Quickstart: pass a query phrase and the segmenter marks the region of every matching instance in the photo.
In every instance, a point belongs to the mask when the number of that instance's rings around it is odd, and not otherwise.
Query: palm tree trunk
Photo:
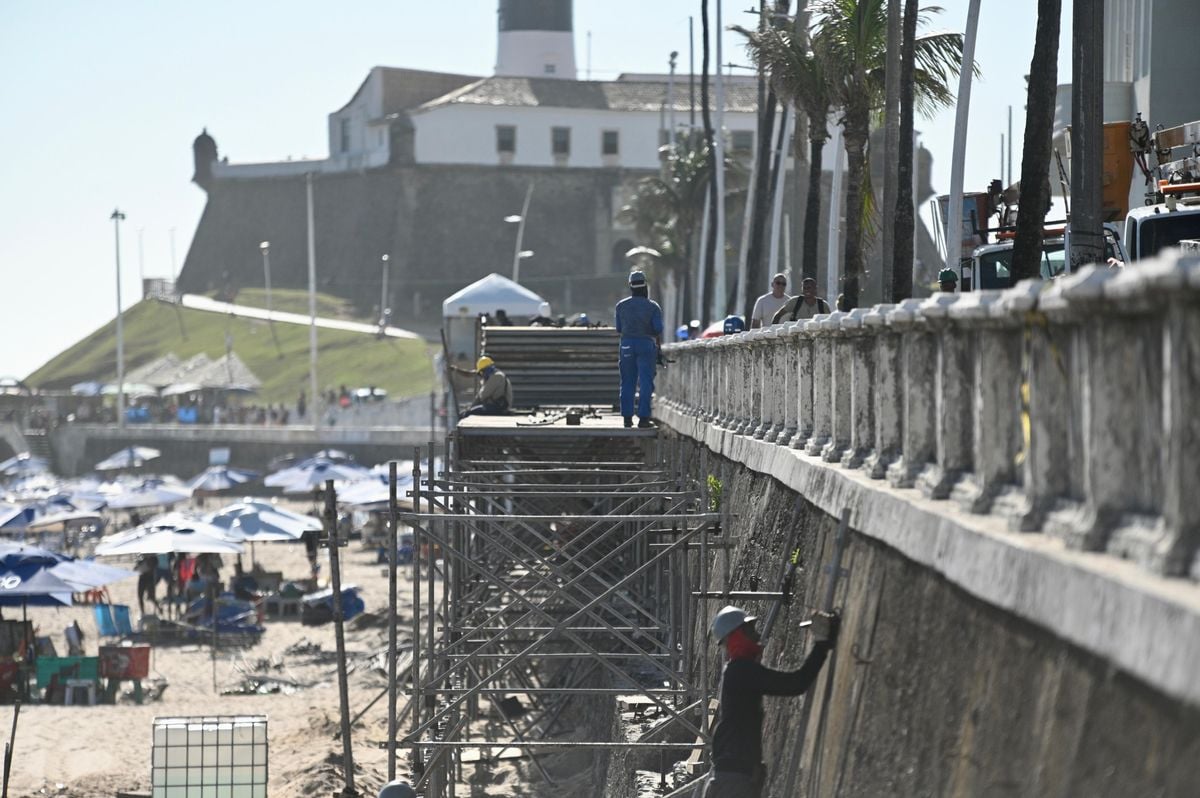
[[[1049,187],[1048,182],[1057,78],[1057,64],[1061,9],[1061,0],[1038,0],[1038,17],[1032,62],[1030,66],[1026,123],[1023,146],[1018,214],[1012,261],[1012,277],[1014,282],[1040,276],[1043,223],[1049,207]]]
[[[891,301],[898,302],[913,295],[913,258],[915,229],[913,183],[914,101],[915,43],[918,0],[905,0],[901,53],[899,134],[897,158],[897,184]]]
[[[766,221],[770,212],[770,188],[772,184],[771,165],[772,135],[774,131],[776,98],[774,91],[768,89],[760,123],[756,157],[757,164],[755,184],[747,200],[753,204],[747,252],[746,285],[744,293],[746,304],[744,310],[748,327],[752,309],[764,282],[763,256]]]
[[[844,125],[845,147],[847,158],[845,217],[845,244],[843,281],[844,309],[848,311],[858,306],[863,269],[863,183],[865,164],[865,149],[869,133],[869,110],[865,107],[847,109]],[[830,246],[836,246],[836,242],[830,242]]]
[[[703,128],[709,163],[709,219],[704,254],[704,276],[702,298],[703,303],[699,311],[703,326],[707,326],[710,320],[708,314],[711,307],[716,277],[715,268],[717,239],[716,222],[718,197],[716,183],[713,177],[716,171],[716,161],[709,98],[709,61],[710,57],[708,0],[701,0],[702,45],[701,98]]]
[[[902,162],[899,157],[901,130],[900,115],[902,66],[901,12],[900,7],[902,0],[887,0],[887,34],[885,64],[884,157],[883,161],[884,171],[881,231],[880,267],[881,273],[879,283],[883,302],[890,302],[892,298],[895,252],[894,246],[899,174],[898,164]]]
[[[802,261],[802,273],[804,278],[818,279],[818,252],[822,187],[822,161],[825,139],[823,135],[810,137],[809,175],[805,207],[804,226],[801,257]],[[809,125],[817,124],[816,119],[809,119]]]

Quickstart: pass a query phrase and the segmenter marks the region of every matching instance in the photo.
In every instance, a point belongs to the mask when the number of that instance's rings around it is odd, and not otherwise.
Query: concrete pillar
[[[813,335],[808,331],[809,320],[796,321],[792,327],[792,335],[795,342],[796,356],[797,393],[796,400],[796,430],[788,446],[793,449],[804,450],[813,433],[814,425],[814,344]]]
[[[1190,269],[1192,295],[1186,299],[1178,297],[1168,300],[1163,339],[1163,426],[1166,433],[1162,467],[1164,486],[1162,519],[1163,532],[1150,554],[1149,565],[1155,571],[1168,575],[1186,574],[1189,568],[1193,579],[1200,580],[1200,502],[1196,494],[1200,471],[1200,401],[1196,398],[1200,390],[1200,257],[1193,257]]]
[[[805,331],[812,339],[812,428],[803,450],[808,455],[819,456],[830,440],[832,411],[831,401],[833,357],[832,338],[821,330],[821,320],[812,318],[805,323]]]
[[[852,424],[851,407],[851,347],[849,339],[841,330],[841,324],[847,314],[836,310],[820,322],[820,330],[823,335],[831,338],[831,375],[830,394],[831,412],[829,428],[829,439],[821,452],[822,459],[828,462],[839,462],[850,443],[850,433]]]
[[[714,338],[719,354],[720,366],[720,389],[715,406],[717,413],[714,424],[722,429],[730,429],[737,410],[737,396],[734,387],[734,366],[735,362],[734,351],[734,342],[732,338]]]
[[[959,338],[973,343],[974,350],[970,357],[972,372],[967,388],[972,411],[971,443],[972,469],[954,488],[952,498],[969,512],[987,513],[1001,489],[1015,484],[1015,458],[1020,448],[1020,334],[1016,324],[1001,310],[1001,291],[971,291],[949,308],[952,329],[957,329]]]
[[[785,411],[787,396],[794,389],[790,375],[786,374],[785,363],[785,354],[788,344],[786,324],[772,326],[771,348],[770,352],[771,376],[768,393],[768,400],[770,404],[771,424],[763,437],[768,443],[777,443],[786,427]]]
[[[842,320],[841,331],[846,338],[850,354],[850,435],[848,447],[841,458],[841,466],[849,468],[859,468],[873,452],[875,433],[874,411],[875,395],[875,329],[866,327],[864,320],[870,308],[855,308]]]
[[[742,332],[733,337],[734,377],[736,384],[733,389],[738,397],[735,416],[732,421],[729,431],[739,435],[744,434],[750,423],[753,366],[748,333]]]
[[[753,353],[753,373],[754,401],[750,427],[746,433],[756,439],[762,440],[771,424],[769,395],[774,386],[767,384],[771,378],[771,361],[772,343],[775,333],[771,328],[758,328],[751,333]]]
[[[884,479],[889,466],[899,457],[902,444],[903,404],[902,381],[901,336],[886,323],[887,315],[897,306],[888,304],[876,306],[869,311],[863,320],[864,326],[874,330],[875,359],[874,382],[874,439],[873,450],[862,465],[872,479]],[[915,307],[920,300],[905,299],[902,303],[909,303],[910,308]]]
[[[936,454],[933,462],[927,465],[918,478],[917,486],[929,499],[948,499],[955,484],[972,466],[972,452],[973,408],[971,403],[973,371],[971,359],[974,333],[962,331],[949,322],[949,308],[962,297],[958,294],[938,294],[923,302],[920,310],[936,337],[936,358],[934,375]]]
[[[1020,487],[1012,490],[1001,490],[993,502],[991,511],[1008,519],[1009,528],[1015,531],[1039,531],[1046,513],[1058,498],[1069,493],[1069,422],[1064,423],[1064,409],[1070,407],[1067,368],[1073,329],[1036,309],[1043,285],[1041,280],[1027,280],[1003,293],[997,309],[1017,328],[1019,356],[1016,384],[1017,395],[1016,446],[1014,479]]]
[[[923,300],[906,300],[886,315],[887,324],[901,335],[902,389],[903,401],[902,446],[899,459],[888,468],[887,479],[894,488],[910,488],[914,486],[921,471],[936,455],[936,408],[935,389],[936,339],[928,329],[926,317],[919,311]]]
[[[783,402],[781,412],[783,426],[775,440],[780,446],[791,446],[797,430],[800,379],[799,358],[800,352],[798,330],[802,322],[790,322],[783,325],[780,335],[780,378],[782,382],[781,398]]]

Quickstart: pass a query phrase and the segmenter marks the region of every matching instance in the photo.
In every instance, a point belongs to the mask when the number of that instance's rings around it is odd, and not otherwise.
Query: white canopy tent
[[[452,356],[465,355],[469,360],[475,357],[475,323],[479,314],[486,313],[490,315],[501,309],[513,320],[549,314],[549,305],[542,297],[512,280],[495,273],[492,273],[454,293],[443,301],[443,313],[449,348]]]

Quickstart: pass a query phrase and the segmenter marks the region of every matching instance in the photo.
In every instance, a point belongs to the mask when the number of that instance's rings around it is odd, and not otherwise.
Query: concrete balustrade
[[[1164,575],[1200,575],[1200,469],[1200,256],[1174,254],[1122,270],[1088,269],[1050,284],[1030,280],[1009,290],[940,295],[768,327],[714,340],[685,342],[665,347],[681,364],[676,377],[665,380],[658,400],[698,422],[799,452],[795,455],[854,470],[896,489],[916,488],[929,499],[948,500],[961,510],[1004,518],[1011,529],[1055,535],[1073,549],[1110,552]]]

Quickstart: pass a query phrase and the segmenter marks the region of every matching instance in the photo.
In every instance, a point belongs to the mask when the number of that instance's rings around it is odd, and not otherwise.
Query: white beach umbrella
[[[160,451],[151,447],[131,446],[118,451],[96,464],[95,469],[99,471],[116,470],[139,467],[161,455]]]
[[[113,556],[131,554],[192,553],[240,553],[244,551],[242,544],[226,539],[224,530],[201,519],[171,512],[138,527],[105,538],[96,548],[97,556]]]
[[[171,483],[161,479],[147,479],[140,484],[108,497],[108,508],[121,510],[151,507],[167,507],[189,499],[193,493],[190,487],[177,483]]]
[[[305,531],[321,531],[322,525],[318,519],[279,512],[267,504],[268,509],[243,502],[239,502],[224,507],[205,517],[207,522],[224,530],[230,539],[252,542],[291,541],[299,540]]]

